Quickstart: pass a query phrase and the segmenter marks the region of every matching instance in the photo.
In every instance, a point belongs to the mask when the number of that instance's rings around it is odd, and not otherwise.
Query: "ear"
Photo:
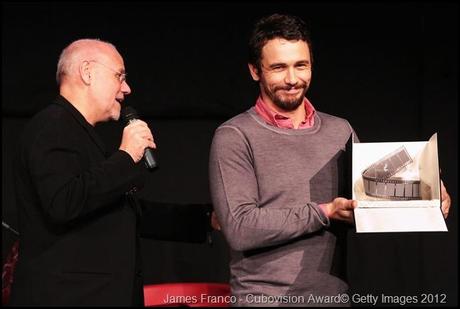
[[[258,69],[252,64],[248,63],[248,67],[251,75],[254,81],[259,81],[260,79]]]
[[[83,61],[80,65],[79,69],[79,73],[82,80],[86,85],[89,85],[91,82],[91,77],[90,62],[88,61]]]

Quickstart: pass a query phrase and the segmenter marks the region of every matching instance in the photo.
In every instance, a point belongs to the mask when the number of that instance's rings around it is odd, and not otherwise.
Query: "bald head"
[[[108,42],[105,42],[98,39],[81,39],[73,42],[64,49],[61,54],[58,62],[56,76],[56,80],[59,87],[64,79],[78,76],[79,64],[84,61],[102,58],[109,54],[118,53],[114,45]]]
[[[95,39],[81,39],[72,43],[63,50],[59,59],[56,75],[57,82],[59,86],[59,94],[69,101],[84,117],[90,124],[94,125],[99,122],[118,119],[121,107],[120,103],[132,92],[126,81],[126,76],[123,58],[112,44]]]

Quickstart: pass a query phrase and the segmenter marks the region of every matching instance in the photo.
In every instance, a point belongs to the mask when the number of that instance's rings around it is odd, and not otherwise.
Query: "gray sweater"
[[[347,291],[347,284],[332,274],[336,237],[330,227],[331,222],[317,205],[331,201],[338,196],[341,168],[339,161],[345,150],[345,146],[353,131],[346,120],[316,111],[314,127],[297,130],[274,127],[268,124],[252,108],[221,125],[215,132],[210,152],[210,187],[213,204],[225,237],[231,248],[230,281],[233,298],[237,305],[298,305],[301,300],[304,305],[327,304],[331,297]],[[258,297],[262,294],[271,298]]]

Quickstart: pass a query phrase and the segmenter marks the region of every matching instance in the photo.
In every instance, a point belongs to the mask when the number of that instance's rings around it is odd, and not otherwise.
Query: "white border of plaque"
[[[435,133],[427,142],[392,142],[370,143],[352,143],[352,179],[353,199],[358,201],[358,206],[354,212],[357,233],[382,232],[410,232],[433,231],[448,231],[441,211],[440,186],[437,138]]]

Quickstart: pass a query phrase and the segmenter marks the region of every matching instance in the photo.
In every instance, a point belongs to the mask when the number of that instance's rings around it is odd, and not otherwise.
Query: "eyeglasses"
[[[95,60],[90,60],[87,62],[93,62],[98,64],[115,73],[115,75],[119,81],[121,83],[125,82],[127,77],[127,73],[123,73],[113,69],[106,65],[102,63]]]

